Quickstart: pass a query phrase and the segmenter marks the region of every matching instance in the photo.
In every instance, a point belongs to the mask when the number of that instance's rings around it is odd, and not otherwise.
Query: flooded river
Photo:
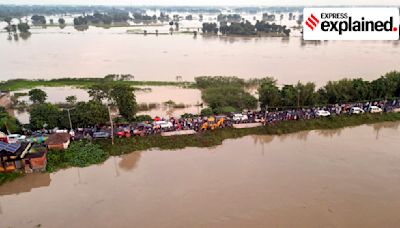
[[[86,168],[71,168],[52,174],[41,174],[29,175],[16,181],[0,186],[0,227],[108,227],[316,227],[397,227],[400,223],[400,154],[399,150],[400,122],[361,126],[337,130],[315,131],[279,136],[250,136],[238,139],[224,141],[223,145],[212,148],[190,148],[174,151],[161,151],[157,149],[111,158],[103,164]]]
[[[92,27],[84,32],[77,32],[71,27],[67,27],[63,30],[56,27],[49,27],[45,29],[32,29],[32,35],[25,40],[13,41],[8,41],[8,34],[4,32],[0,33],[0,69],[2,69],[0,80],[16,78],[26,78],[35,79],[40,78],[81,77],[102,76],[112,73],[126,73],[133,74],[136,80],[143,80],[174,81],[177,76],[182,76],[183,80],[192,81],[194,77],[204,75],[222,75],[229,76],[234,75],[245,78],[272,76],[278,79],[279,83],[297,83],[298,80],[316,82],[319,86],[330,80],[336,80],[345,77],[362,77],[369,80],[374,79],[389,71],[400,70],[399,60],[400,50],[398,41],[380,42],[343,41],[315,43],[306,43],[298,36],[293,36],[289,38],[256,38],[203,36],[183,35],[135,35],[127,33],[128,28],[114,28],[106,29]]]

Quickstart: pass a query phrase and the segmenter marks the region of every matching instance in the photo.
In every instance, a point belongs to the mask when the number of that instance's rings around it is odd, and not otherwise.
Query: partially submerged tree
[[[133,120],[135,117],[137,110],[137,105],[134,93],[133,94],[134,89],[131,86],[122,84],[118,84],[113,87],[113,88],[110,95],[113,100],[114,100],[118,107],[120,115],[124,117],[125,119],[129,120]]]
[[[39,89],[33,89],[29,91],[29,99],[35,104],[42,104],[46,101],[47,95],[43,90]]]

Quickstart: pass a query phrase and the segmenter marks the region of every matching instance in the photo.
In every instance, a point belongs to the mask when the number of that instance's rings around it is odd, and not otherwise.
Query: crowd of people
[[[139,123],[125,124],[117,124],[114,128],[114,137],[121,137],[140,136],[157,134],[168,131],[193,130],[197,132],[219,128],[230,127],[234,124],[245,123],[261,123],[265,125],[274,124],[281,121],[302,120],[306,120],[331,116],[355,114],[350,111],[355,107],[362,109],[362,113],[367,112],[371,112],[371,107],[376,107],[383,112],[400,112],[400,99],[390,100],[360,103],[329,105],[322,107],[284,108],[270,108],[266,111],[248,111],[241,113],[232,113],[224,115],[208,116],[190,116],[183,118],[164,118],[156,117],[151,121],[147,121]],[[99,138],[106,138],[111,137],[111,131],[110,127],[95,127],[91,128],[83,128],[77,129],[73,132],[74,138],[78,139],[86,137]],[[101,132],[104,134],[96,134],[96,132]],[[325,115],[320,115],[322,110]]]

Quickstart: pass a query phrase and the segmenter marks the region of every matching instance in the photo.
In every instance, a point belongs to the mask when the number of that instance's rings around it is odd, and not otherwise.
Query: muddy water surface
[[[238,139],[224,141],[223,145],[212,148],[190,148],[174,151],[160,151],[156,149],[108,159],[104,164],[81,169],[71,168],[52,174],[42,174],[30,175],[0,187],[0,227],[33,227],[39,224],[43,227],[246,227],[398,227],[400,223],[399,213],[400,209],[400,122],[363,126],[338,130],[304,132],[281,136],[250,136]]]
[[[50,28],[43,30],[33,29],[32,34],[27,40],[7,41],[8,33],[0,33],[0,68],[2,72],[0,80],[4,80],[16,78],[30,78],[81,77],[102,76],[114,73],[127,73],[135,75],[135,79],[142,80],[173,81],[179,75],[185,80],[192,81],[194,77],[204,75],[236,75],[244,78],[274,76],[281,84],[292,84],[301,81],[312,81],[320,85],[330,80],[336,80],[345,77],[361,77],[369,80],[378,78],[381,74],[394,70],[400,70],[399,62],[400,50],[398,41],[380,42],[343,41],[315,43],[304,43],[300,37],[292,37],[288,39],[276,38],[258,38],[199,36],[195,38],[191,35],[133,35],[126,32],[127,28],[115,28],[107,29],[91,28],[84,32],[74,32],[72,27],[67,27],[65,31],[57,28]]]

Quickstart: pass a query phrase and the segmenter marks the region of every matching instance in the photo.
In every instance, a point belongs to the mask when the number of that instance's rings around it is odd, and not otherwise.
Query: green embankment
[[[263,127],[241,129],[227,128],[204,132],[194,135],[187,135],[167,137],[163,137],[159,135],[144,137],[128,138],[116,139],[113,147],[109,141],[97,141],[96,144],[100,144],[104,151],[111,155],[118,155],[130,153],[134,151],[140,151],[155,148],[166,149],[181,149],[187,147],[209,147],[222,144],[223,140],[238,138],[249,135],[278,135],[299,132],[299,131],[323,129],[336,129],[346,127],[390,121],[400,121],[400,113],[386,113],[384,114],[368,114],[357,116],[345,116],[333,117],[311,120],[305,120],[281,122],[274,125],[270,125]]]
[[[153,148],[158,148],[164,150],[170,150],[181,149],[187,147],[209,147],[222,144],[223,140],[238,138],[250,135],[277,135],[293,133],[301,131],[312,130],[335,129],[374,123],[400,121],[400,113],[384,113],[382,114],[367,114],[356,116],[347,116],[331,117],[319,119],[282,122],[264,127],[241,129],[228,128],[212,131],[202,132],[195,135],[188,135],[165,137],[158,135],[143,137],[139,137],[115,139],[115,144],[113,147],[110,140],[97,140],[94,144],[78,142],[73,142],[69,150],[65,151],[49,151],[48,156],[48,172],[54,172],[60,169],[71,167],[84,167],[104,162],[108,157],[126,154],[137,151],[141,151]],[[6,174],[2,173],[0,176],[0,184],[14,180],[22,174]]]
[[[126,84],[134,86],[178,86],[187,87],[192,86],[193,83],[187,82],[160,81],[105,81],[104,78],[59,78],[61,79],[41,80],[16,79],[0,82],[0,91],[15,91],[23,89],[29,89],[37,87],[57,87],[70,86],[82,88],[88,88],[95,84],[104,83],[104,82],[119,83]]]

